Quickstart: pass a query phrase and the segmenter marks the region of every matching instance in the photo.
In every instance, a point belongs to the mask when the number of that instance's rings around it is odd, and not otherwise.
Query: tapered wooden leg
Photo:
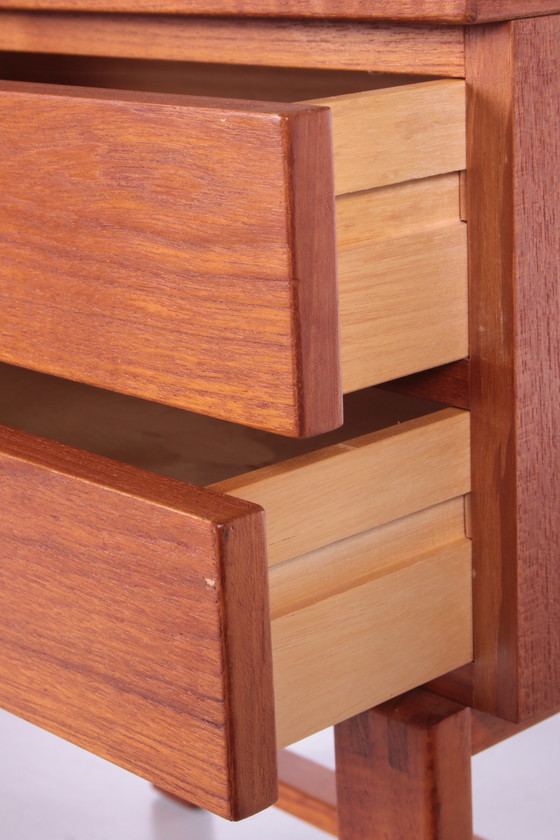
[[[473,840],[471,793],[471,768],[470,710],[436,695],[418,689],[340,724],[335,729],[336,762],[339,826],[339,838],[345,840]]]

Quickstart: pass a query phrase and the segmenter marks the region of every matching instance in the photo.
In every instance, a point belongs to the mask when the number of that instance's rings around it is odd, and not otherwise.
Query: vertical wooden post
[[[471,391],[473,471],[473,521],[475,629],[474,705],[479,709],[515,721],[546,712],[560,704],[560,103],[560,15],[469,28],[467,36],[467,80],[469,89],[467,190],[470,271]]]
[[[335,728],[336,766],[340,840],[468,840],[472,840],[470,710],[443,698],[418,689],[340,724]]]

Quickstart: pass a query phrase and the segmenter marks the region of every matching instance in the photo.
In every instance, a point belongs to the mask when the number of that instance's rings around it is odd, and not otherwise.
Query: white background
[[[242,823],[231,824],[201,811],[186,809],[158,794],[145,782],[79,749],[4,712],[0,712],[0,840],[231,840],[285,840],[324,840],[329,836],[273,808]],[[560,715],[473,758],[475,814],[475,830],[486,840],[560,840],[560,720]],[[333,764],[332,732],[328,731],[301,743],[298,750],[326,764]]]

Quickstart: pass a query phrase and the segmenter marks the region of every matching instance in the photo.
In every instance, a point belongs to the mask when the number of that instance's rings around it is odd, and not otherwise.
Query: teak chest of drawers
[[[340,722],[423,683],[452,701],[513,721],[525,721],[560,707],[559,442],[560,351],[558,262],[560,250],[558,85],[560,20],[555,3],[375,2],[300,4],[263,0],[176,3],[22,2],[2,1],[0,11],[0,243],[1,480],[0,699],[5,707],[150,779],[166,790],[233,819],[245,816],[275,801],[275,750],[330,724],[338,725],[340,837],[364,838],[371,813],[352,798],[358,728]],[[436,820],[422,838],[451,838]],[[390,816],[390,837],[402,836],[397,808]]]

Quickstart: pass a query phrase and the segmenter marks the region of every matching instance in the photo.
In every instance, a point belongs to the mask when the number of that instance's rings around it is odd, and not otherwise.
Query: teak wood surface
[[[397,698],[335,727],[335,739],[339,836],[343,840],[355,840],[370,836],[393,840],[472,840],[470,710],[446,699],[420,691]]]
[[[408,27],[390,23],[356,23],[348,21],[229,19],[149,15],[127,15],[9,11],[0,10],[0,49],[7,50],[153,59],[217,62],[233,64],[372,71],[465,77],[464,33],[461,27],[414,24]]]
[[[376,731],[385,724],[390,731],[400,731],[401,740],[392,736],[390,750],[386,753],[381,749],[371,752],[369,771],[372,788],[357,803],[358,817],[354,811],[356,801],[349,798],[350,786],[355,778],[354,762],[337,765],[336,771],[318,764],[295,752],[284,750],[278,754],[279,796],[277,807],[339,838],[338,801],[336,783],[337,774],[344,808],[351,819],[345,818],[344,840],[358,840],[371,834],[363,830],[366,825],[376,827],[375,836],[389,823],[393,832],[382,836],[404,840],[409,840],[408,817],[402,814],[402,797],[405,787],[416,789],[417,822],[413,836],[418,836],[418,826],[428,826],[428,833],[421,836],[433,840],[455,840],[465,837],[471,840],[470,777],[468,766],[470,757],[517,734],[547,718],[549,714],[515,724],[436,698],[424,690],[416,690],[369,712],[369,722],[363,714],[337,728],[337,737],[347,756],[350,749],[356,750],[359,742],[355,737],[348,745],[348,732],[360,731],[359,740],[365,737],[364,729],[374,720]],[[463,712],[470,716],[470,737],[457,739],[457,726],[451,725],[435,731],[440,751],[454,752],[451,784],[442,784],[434,762],[430,759],[414,780],[409,773],[397,776],[394,771],[395,758],[400,752],[403,759],[411,746],[413,755],[408,762],[409,769],[422,759],[423,740],[418,731],[436,725],[447,717],[455,717],[465,736],[468,723]],[[382,777],[383,791],[391,778],[397,795],[390,798],[374,795],[379,786],[372,781],[374,777]],[[448,819],[441,821],[441,814],[447,814]],[[406,742],[406,751],[401,748]]]
[[[330,111],[312,106],[256,104],[145,93],[119,93],[4,82],[0,94],[3,164],[0,170],[3,281],[0,332],[4,349],[3,360],[288,434],[307,435],[337,427],[342,418],[340,386]]]
[[[1,0],[0,8],[146,13],[162,12],[180,15],[196,14],[234,16],[306,17],[313,18],[322,17],[416,21],[435,21],[469,24],[556,12],[560,10],[560,4],[555,0]]]
[[[262,512],[254,505],[4,428],[1,432],[0,474],[2,565],[0,595],[0,698],[3,707],[145,777],[173,793],[229,818],[241,818],[271,804],[275,798],[275,747],[267,583]]]
[[[480,709],[514,721],[532,717],[558,707],[560,700],[560,569],[558,561],[560,525],[560,293],[559,275],[560,213],[557,176],[560,169],[560,123],[557,104],[560,92],[560,17],[546,17],[474,29],[468,35],[468,81],[471,92],[468,114],[468,227],[470,245],[471,395],[473,479],[472,522],[475,571],[475,632],[474,705]]]

